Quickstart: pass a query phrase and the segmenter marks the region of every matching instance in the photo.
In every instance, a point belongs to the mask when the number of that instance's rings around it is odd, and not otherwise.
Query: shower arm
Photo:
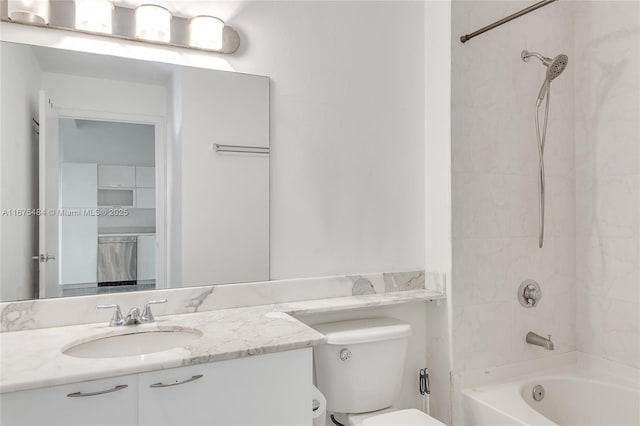
[[[547,66],[551,63],[552,59],[544,56],[537,52],[532,52],[524,50],[523,50],[521,54],[521,57],[524,62],[528,62],[529,61],[531,56],[533,56],[537,58],[546,66]]]

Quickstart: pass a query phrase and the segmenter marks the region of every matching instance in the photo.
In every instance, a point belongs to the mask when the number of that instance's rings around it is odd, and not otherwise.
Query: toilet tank
[[[328,343],[314,347],[314,358],[317,386],[327,399],[327,410],[342,413],[359,413],[378,410],[391,406],[398,396],[401,386],[409,336],[411,335],[411,326],[399,320],[390,318],[373,318],[317,324],[313,327],[328,338]]]

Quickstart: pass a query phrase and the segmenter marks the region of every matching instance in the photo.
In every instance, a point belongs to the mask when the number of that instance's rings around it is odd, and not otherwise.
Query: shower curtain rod
[[[470,34],[467,34],[460,37],[460,41],[463,43],[483,33],[495,28],[521,16],[545,6],[559,0],[543,0],[535,4],[500,20],[495,22],[476,31]]]

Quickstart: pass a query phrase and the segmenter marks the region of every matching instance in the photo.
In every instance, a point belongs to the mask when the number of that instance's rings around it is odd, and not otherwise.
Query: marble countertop
[[[301,316],[309,314],[325,313],[338,311],[371,308],[375,307],[417,302],[422,302],[432,300],[442,300],[447,297],[442,293],[425,289],[418,289],[416,290],[411,290],[392,292],[368,294],[302,301],[283,303],[274,305],[274,310],[287,313],[296,316]]]
[[[157,317],[155,323],[122,327],[110,327],[105,323],[49,328],[0,334],[1,369],[0,374],[0,393],[19,391],[150,371],[277,352],[315,346],[326,341],[324,336],[286,313],[274,311],[272,306],[241,308]],[[78,343],[91,340],[97,336],[104,337],[140,331],[160,330],[168,328],[198,329],[203,335],[186,346],[149,354],[114,358],[79,358],[66,355],[61,352]]]
[[[0,393],[11,392],[164,369],[310,347],[326,342],[324,336],[292,316],[359,309],[444,299],[445,294],[425,289],[408,290],[317,299],[311,300],[161,316],[157,316],[154,323],[134,326],[110,327],[107,322],[0,333]],[[140,331],[162,330],[167,328],[180,329],[195,329],[202,332],[202,336],[186,346],[149,354],[114,358],[78,358],[61,353],[73,345],[100,337],[106,337]]]

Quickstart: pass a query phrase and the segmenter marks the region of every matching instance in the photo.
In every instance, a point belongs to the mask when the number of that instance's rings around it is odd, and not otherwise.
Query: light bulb
[[[49,23],[49,0],[8,0],[7,5],[8,16],[10,20],[32,24],[45,25]]]
[[[211,16],[198,16],[191,19],[189,24],[190,42],[191,46],[205,49],[218,50],[222,49],[223,34],[224,22],[218,18]]]
[[[112,34],[112,15],[114,7],[110,0],[75,0],[75,23],[76,29],[94,32]]]
[[[136,37],[153,41],[170,42],[171,38],[171,22],[172,16],[169,10],[161,6],[149,4],[145,4],[137,7],[135,11],[136,27]]]

